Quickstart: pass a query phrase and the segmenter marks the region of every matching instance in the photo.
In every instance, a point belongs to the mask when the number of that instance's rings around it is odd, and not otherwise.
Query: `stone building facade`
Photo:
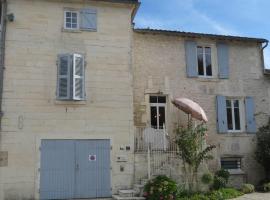
[[[241,159],[241,173],[245,174],[248,182],[256,183],[260,179],[259,168],[252,156],[256,140],[256,134],[248,134],[245,127],[245,117],[241,118],[242,130],[225,134],[217,134],[216,95],[245,100],[246,96],[253,97],[256,109],[255,115],[257,128],[266,123],[269,116],[269,79],[263,75],[262,44],[267,40],[203,35],[173,34],[148,30],[137,30],[132,27],[132,22],[139,5],[138,0],[104,0],[100,1],[70,0],[2,0],[2,43],[5,42],[5,49],[2,49],[3,72],[2,113],[0,144],[0,199],[44,199],[109,197],[122,188],[131,188],[135,181],[135,162],[136,158],[134,142],[137,127],[151,127],[151,96],[167,97],[160,112],[161,116],[163,112],[167,114],[160,122],[160,126],[165,125],[167,134],[172,135],[175,125],[184,123],[187,117],[175,108],[169,101],[174,97],[186,97],[196,101],[205,109],[208,116],[209,142],[218,146],[214,154],[215,158],[209,165],[212,170],[220,168],[220,158],[227,157]],[[185,41],[195,41],[199,46],[211,48],[212,77],[187,77]],[[219,79],[217,42],[221,40],[229,46],[229,78]],[[245,110],[241,109],[241,115],[245,116]],[[3,30],[6,34],[3,38]]]

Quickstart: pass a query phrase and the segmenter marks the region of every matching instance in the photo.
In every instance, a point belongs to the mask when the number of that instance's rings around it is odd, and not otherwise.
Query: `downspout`
[[[268,46],[269,42],[270,41],[266,40],[265,43],[264,47],[263,45],[261,49],[262,53],[261,52],[262,60],[262,64],[263,70],[264,72],[266,65],[265,67],[264,54],[264,49]]]
[[[5,43],[6,31],[6,27],[7,19],[6,21],[7,11],[7,1],[5,0],[1,0],[2,6],[2,15],[1,20],[2,28],[1,26],[0,44],[0,131],[2,127],[2,119],[3,113],[2,108],[3,90],[4,68],[5,70]]]

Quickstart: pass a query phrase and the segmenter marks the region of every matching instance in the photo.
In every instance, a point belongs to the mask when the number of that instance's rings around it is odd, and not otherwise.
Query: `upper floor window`
[[[227,118],[227,122],[228,130],[231,131],[240,131],[241,129],[241,108],[240,103],[241,103],[239,99],[228,99],[226,100]]]
[[[82,55],[78,54],[62,54],[58,56],[58,64],[57,85],[57,99],[62,100],[84,100],[85,98],[85,65],[84,58]]]
[[[79,12],[77,11],[65,11],[65,21],[64,28],[67,29],[76,29],[76,31],[79,27]]]
[[[164,129],[166,121],[166,96],[150,96],[150,107],[151,123],[151,127],[157,129]]]
[[[213,43],[204,45],[202,45],[196,41],[190,40],[185,41],[185,51],[186,65],[186,69],[187,77],[193,78],[198,77],[217,77],[221,79],[229,79],[229,63],[230,65],[229,58],[229,44],[222,42],[218,42],[214,45]]]
[[[198,75],[201,76],[206,76],[204,77],[210,76],[208,77],[212,76],[212,68],[211,51],[211,47],[203,46],[197,46],[197,52],[198,70]]]
[[[74,9],[66,10],[64,12],[64,29],[69,30],[75,30],[92,31],[96,31],[97,29],[97,13],[96,9],[90,8],[83,8],[85,9],[77,10],[72,10]]]

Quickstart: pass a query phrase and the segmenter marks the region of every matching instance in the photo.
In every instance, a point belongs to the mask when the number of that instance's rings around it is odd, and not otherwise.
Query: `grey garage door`
[[[41,147],[41,158],[40,181],[40,199],[61,199],[84,198],[88,198],[111,197],[110,164],[110,140],[42,140]]]

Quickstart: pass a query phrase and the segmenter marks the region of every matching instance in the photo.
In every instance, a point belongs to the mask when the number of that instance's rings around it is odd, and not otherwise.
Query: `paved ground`
[[[248,194],[235,199],[233,200],[270,200],[270,193],[251,193],[253,194]]]

